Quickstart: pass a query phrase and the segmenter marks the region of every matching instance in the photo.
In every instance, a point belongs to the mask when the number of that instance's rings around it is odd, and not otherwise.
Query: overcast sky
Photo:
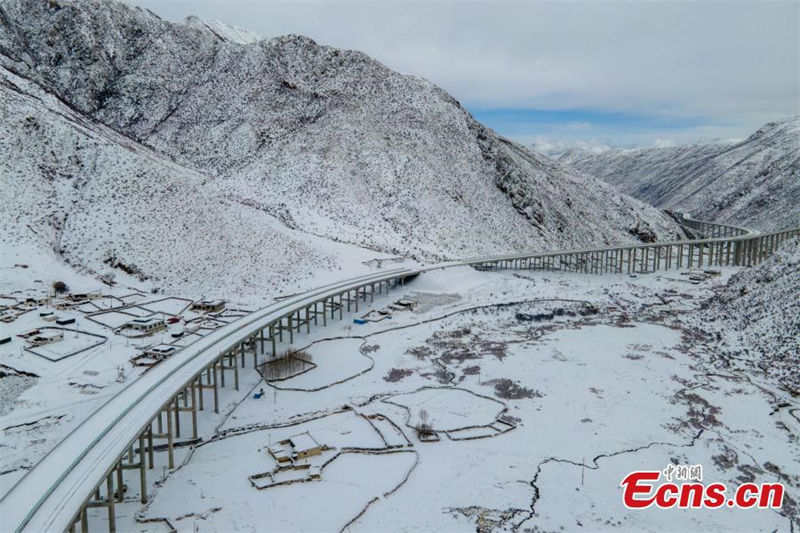
[[[706,139],[744,138],[768,121],[800,113],[800,2],[621,2],[503,2],[491,1],[385,2],[214,0],[127,0],[174,21],[193,15],[251,29],[266,38],[291,33],[305,34],[322,44],[361,50],[398,71],[420,75],[445,88],[481,121],[503,134],[526,144],[536,142],[546,148],[581,143],[625,146],[678,143]]]

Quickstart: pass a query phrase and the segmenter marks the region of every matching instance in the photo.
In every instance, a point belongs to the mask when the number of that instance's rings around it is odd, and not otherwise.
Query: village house
[[[124,327],[145,333],[151,333],[165,329],[167,328],[163,318],[149,317],[147,318],[138,318],[130,321],[125,324]]]
[[[284,463],[290,462],[291,458],[289,454],[285,451],[284,447],[280,444],[275,444],[268,448],[269,452],[272,456],[279,464]]]
[[[191,307],[192,311],[212,313],[219,313],[224,309],[225,305],[225,301],[221,299],[217,299],[215,300],[202,300],[194,303]]]
[[[318,443],[308,432],[297,435],[293,436],[269,447],[268,450],[270,454],[279,464],[288,463],[309,457],[322,454],[323,446]]]
[[[310,456],[318,455],[322,453],[322,447],[308,432],[293,436],[281,443],[283,444],[288,444],[292,450],[292,455],[294,459],[303,459]]]
[[[66,298],[75,302],[83,302],[89,300],[97,299],[102,298],[102,293],[98,291],[91,291],[93,292],[81,293],[73,293],[69,294]]]
[[[36,307],[46,305],[52,298],[46,295],[34,295],[30,296],[27,296],[22,303],[29,307]]]
[[[147,348],[144,352],[144,355],[159,360],[168,358],[172,355],[177,351],[177,347],[175,346],[164,344],[161,344]]]
[[[53,307],[59,310],[68,310],[80,304],[73,301],[62,299],[57,299],[52,302]]]
[[[29,333],[25,338],[27,342],[27,348],[32,348],[57,342],[63,340],[63,331],[59,330],[38,330]]]

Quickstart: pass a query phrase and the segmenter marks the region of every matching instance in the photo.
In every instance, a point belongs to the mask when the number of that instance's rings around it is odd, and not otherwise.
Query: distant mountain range
[[[165,21],[149,11],[108,0],[4,0],[0,5],[0,165],[4,182],[0,196],[7,207],[1,216],[6,242],[50,248],[73,265],[95,272],[118,264],[163,286],[198,290],[215,284],[233,292],[253,292],[294,283],[312,284],[318,272],[354,268],[369,258],[401,255],[427,261],[525,249],[536,250],[676,238],[681,230],[657,209],[619,193],[603,182],[500,137],[477,122],[450,95],[422,78],[396,73],[363,54],[322,46],[300,35],[263,40],[245,30],[189,18],[184,24]]]
[[[619,190],[658,207],[689,212],[698,218],[741,225],[760,230],[773,230],[800,226],[800,116],[767,124],[744,141],[736,143],[715,143],[668,147],[658,147],[627,150],[620,149],[600,150],[573,149],[563,154],[558,161],[608,182]]]

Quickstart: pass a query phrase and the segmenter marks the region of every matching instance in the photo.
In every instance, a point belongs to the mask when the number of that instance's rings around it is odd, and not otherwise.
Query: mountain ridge
[[[91,0],[5,0],[0,6],[0,64],[59,98],[77,113],[186,168],[201,196],[226,202],[227,210],[260,211],[293,232],[353,245],[365,249],[429,261],[503,252],[672,239],[683,234],[674,222],[654,208],[619,194],[608,185],[517,145],[475,121],[456,99],[423,78],[399,74],[360,52],[321,46],[303,36],[285,36],[243,44],[227,41],[199,22],[173,23],[122,3]],[[96,266],[97,259],[75,255],[75,263]],[[265,263],[267,270],[281,271],[282,260]],[[117,185],[111,180],[97,177],[110,191]],[[121,234],[112,248],[120,251],[126,236]],[[196,230],[214,233],[206,221]],[[157,269],[149,258],[145,270]],[[35,144],[43,141],[32,136],[26,142]],[[139,252],[129,251],[135,264]],[[184,261],[192,265],[191,251]]]
[[[611,149],[600,152],[576,149],[562,155],[558,160],[604,180],[623,192],[662,208],[688,211],[698,218],[741,225],[764,231],[800,226],[800,147],[800,115],[766,124],[743,141],[631,149]]]

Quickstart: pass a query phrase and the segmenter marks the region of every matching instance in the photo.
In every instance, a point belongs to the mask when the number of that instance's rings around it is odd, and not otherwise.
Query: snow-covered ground
[[[187,308],[200,295],[180,295],[150,294],[152,284],[121,273],[110,286],[85,273],[79,273],[64,264],[55,253],[44,250],[4,247],[0,268],[0,340],[9,339],[0,345],[0,425],[3,431],[0,443],[4,450],[0,458],[0,495],[4,494],[10,486],[70,431],[113,396],[143,373],[148,367],[135,365],[131,359],[142,354],[148,347],[173,343],[177,349],[252,310],[249,302],[229,301],[225,311],[212,320]],[[118,328],[133,319],[152,316],[161,319],[180,318],[174,323],[167,323],[164,330],[145,336],[138,332]],[[62,332],[63,339],[31,349],[22,335],[35,330]],[[102,295],[65,309],[69,294],[92,294]],[[52,285],[57,281],[63,282],[68,287],[68,293],[55,295]],[[43,299],[40,305],[23,305],[30,298]],[[62,326],[56,321],[75,320]],[[172,335],[194,331],[178,338]]]
[[[720,355],[721,339],[690,319],[738,270],[728,268],[696,285],[679,272],[626,277],[530,272],[478,272],[465,267],[426,273],[405,288],[377,298],[371,309],[380,309],[404,296],[417,303],[413,310],[393,311],[390,318],[358,325],[349,316],[294,339],[317,366],[297,376],[268,385],[252,367],[241,371],[241,390],[222,389],[220,416],[206,409],[200,417],[200,445],[177,448],[177,470],[155,469],[148,474],[154,498],[144,508],[138,501],[137,472],[126,473],[126,503],[118,506],[117,527],[126,530],[341,530],[576,530],[644,530],[787,531],[797,527],[800,492],[800,403],[770,377],[754,369],[730,367]],[[703,479],[735,485],[747,480],[784,482],[788,493],[781,513],[769,510],[633,511],[623,507],[619,483],[630,470],[661,470],[668,464],[703,464]],[[307,433],[323,448],[320,454],[297,460],[293,469],[280,468],[267,449],[282,440]],[[35,384],[57,411],[71,416],[87,407],[61,399],[67,377],[59,374],[53,362],[36,368],[54,392]],[[12,414],[21,420],[37,416],[30,405],[21,402]],[[421,420],[429,423],[433,437],[417,434]],[[106,511],[93,510],[91,521],[100,527]],[[27,429],[30,438],[45,438],[46,428]],[[20,444],[5,431],[2,444],[14,448]],[[94,369],[106,352],[88,358]],[[262,387],[266,393],[258,400],[251,394]],[[20,472],[3,475],[4,485]]]
[[[774,380],[796,397],[800,394],[800,239],[795,238],[783,244],[775,254],[763,263],[754,268],[744,270],[733,277],[728,285],[709,303],[704,311],[692,317],[707,329],[719,333],[724,341],[724,353],[727,361],[734,367],[745,366]]]

